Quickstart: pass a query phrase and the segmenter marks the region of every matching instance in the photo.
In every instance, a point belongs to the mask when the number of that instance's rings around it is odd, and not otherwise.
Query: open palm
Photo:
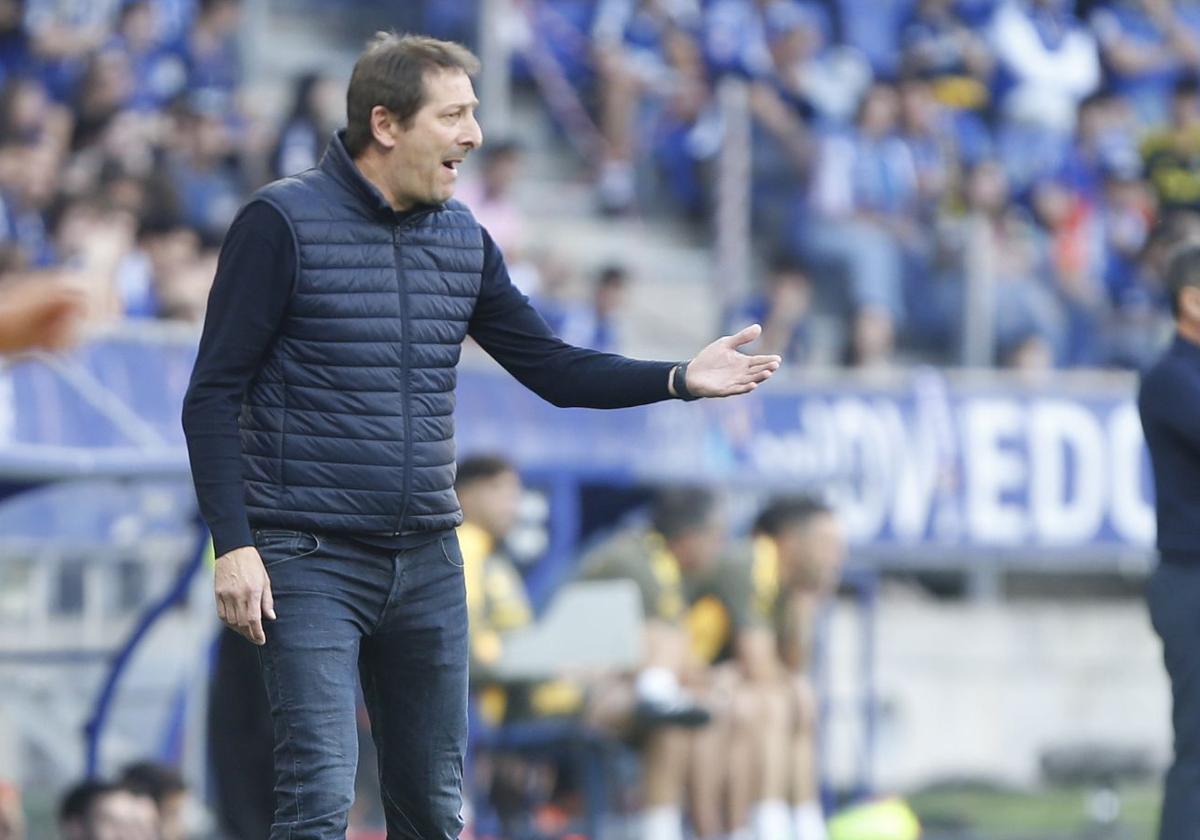
[[[763,330],[759,324],[752,324],[733,335],[720,338],[708,345],[691,360],[686,373],[687,390],[697,397],[722,397],[748,393],[772,375],[781,365],[781,357],[777,355],[748,355],[740,352],[739,348],[757,339]]]

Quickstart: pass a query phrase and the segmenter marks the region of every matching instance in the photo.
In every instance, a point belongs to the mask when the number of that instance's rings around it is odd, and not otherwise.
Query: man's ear
[[[375,141],[388,150],[392,149],[396,144],[396,134],[399,128],[394,116],[388,109],[380,105],[375,105],[372,109],[370,115],[370,123],[372,136]]]

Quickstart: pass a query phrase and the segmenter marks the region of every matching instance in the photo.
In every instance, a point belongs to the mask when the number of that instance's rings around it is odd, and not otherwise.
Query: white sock
[[[671,703],[676,701],[680,694],[680,687],[676,675],[669,669],[662,667],[653,667],[645,669],[638,674],[635,684],[635,694],[639,699],[649,701],[661,703]]]
[[[668,805],[649,808],[642,813],[642,823],[641,840],[683,840],[682,810],[677,806]]]
[[[820,804],[814,800],[794,807],[792,811],[792,818],[796,840],[827,840],[827,833],[824,818]]]
[[[792,836],[792,824],[786,802],[779,800],[770,800],[760,802],[753,807],[751,813],[751,824],[756,840],[789,840]]]

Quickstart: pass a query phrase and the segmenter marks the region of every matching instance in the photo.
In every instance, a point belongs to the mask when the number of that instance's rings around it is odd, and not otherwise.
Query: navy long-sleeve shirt
[[[1138,407],[1152,462],[1156,495],[1157,525],[1157,546],[1165,562],[1200,563],[1200,346],[1177,334],[1171,345],[1157,363],[1144,374],[1139,390]]]
[[[198,354],[184,406],[184,420],[193,475],[201,513],[211,529],[217,556],[252,542],[245,505],[238,417],[244,395],[284,319],[296,274],[294,239],[280,212],[264,202],[254,202],[242,211],[225,236],[212,289]],[[558,339],[526,298],[511,282],[499,249],[484,230],[484,261],[480,293],[468,327],[469,335],[528,389],[557,406],[620,408],[669,399],[668,379],[673,363],[642,361],[571,346]]]

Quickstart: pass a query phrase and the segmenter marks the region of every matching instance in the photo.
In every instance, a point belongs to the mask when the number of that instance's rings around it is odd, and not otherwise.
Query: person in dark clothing
[[[207,750],[211,771],[211,805],[222,837],[228,840],[257,840],[268,836],[273,819],[274,801],[272,779],[273,757],[270,707],[263,685],[257,648],[234,629],[224,626],[217,639],[207,703]]]
[[[1157,539],[1160,561],[1148,584],[1147,595],[1152,624],[1162,640],[1166,668],[1171,681],[1173,697],[1174,761],[1166,776],[1159,840],[1191,840],[1200,822],[1200,608],[1200,475],[1200,243],[1182,245],[1168,263],[1167,284],[1177,329],[1173,341],[1158,362],[1143,375],[1137,402],[1152,462],[1156,495]]]
[[[459,163],[482,142],[471,78],[480,65],[465,47],[425,37],[380,33],[357,62],[347,92],[348,127],[334,135],[319,166],[259,189],[237,215],[223,246],[183,415],[196,492],[217,552],[214,586],[219,618],[258,645],[274,724],[276,808],[271,839],[342,838],[354,793],[356,676],[361,682],[375,740],[389,836],[439,840],[458,837],[466,728],[468,653],[462,556],[453,530],[462,520],[454,490],[453,412],[456,362],[467,334],[536,394],[558,406],[617,408],[676,398],[717,397],[751,392],[779,367],[778,356],[741,354],[737,349],[759,336],[757,324],[710,344],[688,362],[649,362],[573,347],[556,338],[507,275],[502,255],[465,206],[452,200]]]

